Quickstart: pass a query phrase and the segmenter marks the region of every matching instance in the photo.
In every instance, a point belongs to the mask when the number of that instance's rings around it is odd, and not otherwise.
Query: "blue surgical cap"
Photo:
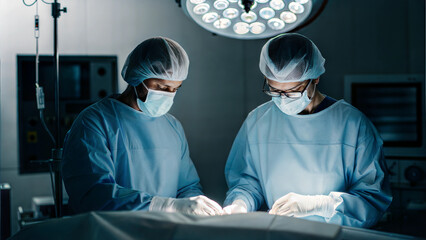
[[[324,64],[325,60],[316,46],[310,39],[302,35],[294,33],[285,33],[277,36],[271,39],[263,46],[260,57],[259,68],[265,77],[271,80],[283,83],[286,82],[299,82],[311,79],[316,79],[325,72]]]
[[[170,39],[163,37],[154,37],[146,40],[139,44],[128,56],[122,70],[121,75],[126,82],[133,86],[137,86],[145,80],[151,78],[155,78],[174,81],[181,81],[185,80],[188,74],[189,63],[189,59],[184,49],[176,42]]]

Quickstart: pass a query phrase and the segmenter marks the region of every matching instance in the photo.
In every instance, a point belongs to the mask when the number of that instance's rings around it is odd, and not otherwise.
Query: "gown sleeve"
[[[179,135],[181,139],[182,145],[181,167],[179,174],[177,198],[186,198],[200,195],[204,195],[203,194],[201,186],[199,182],[200,180],[195,167],[190,157],[188,145],[184,132],[182,125],[177,121],[177,130]]]
[[[232,204],[235,200],[239,199],[243,200],[246,204],[248,212],[255,211],[260,208],[264,201],[262,190],[257,174],[256,169],[252,161],[252,155],[251,157],[250,147],[247,136],[247,126],[245,122],[241,128],[234,142],[225,167],[225,176],[229,189],[224,204],[226,206]]]
[[[148,210],[151,200],[153,196],[147,193],[123,187],[117,184],[115,180],[116,173],[113,161],[106,137],[100,126],[100,122],[91,117],[77,119],[68,133],[65,139],[64,148],[64,156],[62,162],[62,169],[64,184],[69,196],[69,204],[75,213],[100,210]]]
[[[360,128],[358,135],[358,141],[355,152],[355,158],[353,164],[347,163],[348,166],[352,166],[353,168],[348,177],[349,180],[347,192],[331,192],[329,195],[335,200],[334,209],[334,214],[329,218],[324,219],[327,222],[356,227],[371,227],[378,221],[389,206],[392,200],[389,181],[383,151],[383,142],[371,122],[366,120]]]

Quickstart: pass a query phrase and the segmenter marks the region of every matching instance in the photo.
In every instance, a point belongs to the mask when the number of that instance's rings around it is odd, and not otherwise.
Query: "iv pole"
[[[52,3],[52,16],[54,19],[54,70],[55,92],[55,108],[56,118],[55,116],[56,124],[56,141],[55,148],[52,149],[52,158],[54,163],[55,179],[55,202],[56,216],[57,218],[62,217],[63,194],[62,189],[62,178],[61,174],[60,165],[62,158],[62,152],[60,128],[60,117],[59,94],[59,67],[58,44],[58,29],[57,22],[62,10],[65,14],[67,12],[67,8],[60,9],[60,4],[56,0]]]

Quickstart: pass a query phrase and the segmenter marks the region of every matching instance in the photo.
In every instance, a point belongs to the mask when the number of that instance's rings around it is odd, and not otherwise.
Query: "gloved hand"
[[[224,214],[232,214],[243,213],[247,213],[247,207],[244,201],[239,199],[237,199],[230,205],[229,205],[223,209]]]
[[[316,215],[324,217],[331,217],[334,211],[334,202],[332,197],[324,195],[302,195],[294,193],[288,193],[288,194],[278,199],[273,205],[269,213],[279,215],[299,217],[303,217],[312,215]]]
[[[154,196],[149,207],[149,211],[154,211],[177,212],[190,214],[201,215],[207,215],[211,216],[216,215],[221,215],[223,212],[223,210],[219,204],[212,200],[202,195],[192,197],[179,199],[175,198],[155,197]]]

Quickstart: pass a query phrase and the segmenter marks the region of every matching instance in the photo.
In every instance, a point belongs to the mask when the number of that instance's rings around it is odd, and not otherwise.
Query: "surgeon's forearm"
[[[235,190],[229,193],[228,193],[226,198],[224,202],[224,206],[232,205],[232,203],[238,200],[242,201],[246,204],[246,208],[248,212],[256,211],[262,203],[262,200],[256,199],[249,193],[245,191],[237,190],[239,191]]]
[[[205,194],[202,192],[201,184],[200,186],[199,182],[195,182],[195,183],[188,185],[178,190],[177,196],[175,197],[180,198],[185,198],[192,197],[196,196],[203,195]]]
[[[359,195],[355,195],[348,193],[343,193],[339,195],[342,199],[341,204],[335,205],[335,212],[331,218],[325,218],[326,222],[335,223],[348,226],[359,227],[370,227],[377,223],[380,218],[389,204],[390,204],[390,200],[384,198],[380,200],[380,196],[370,196],[371,199],[367,200],[364,196]],[[378,206],[383,205],[380,207]]]
[[[102,210],[148,210],[149,205],[152,198],[152,196],[146,193],[131,189],[123,188],[115,184],[95,184],[89,191],[76,201],[74,200],[77,196],[70,195],[71,205],[74,211],[79,212],[84,212]]]

